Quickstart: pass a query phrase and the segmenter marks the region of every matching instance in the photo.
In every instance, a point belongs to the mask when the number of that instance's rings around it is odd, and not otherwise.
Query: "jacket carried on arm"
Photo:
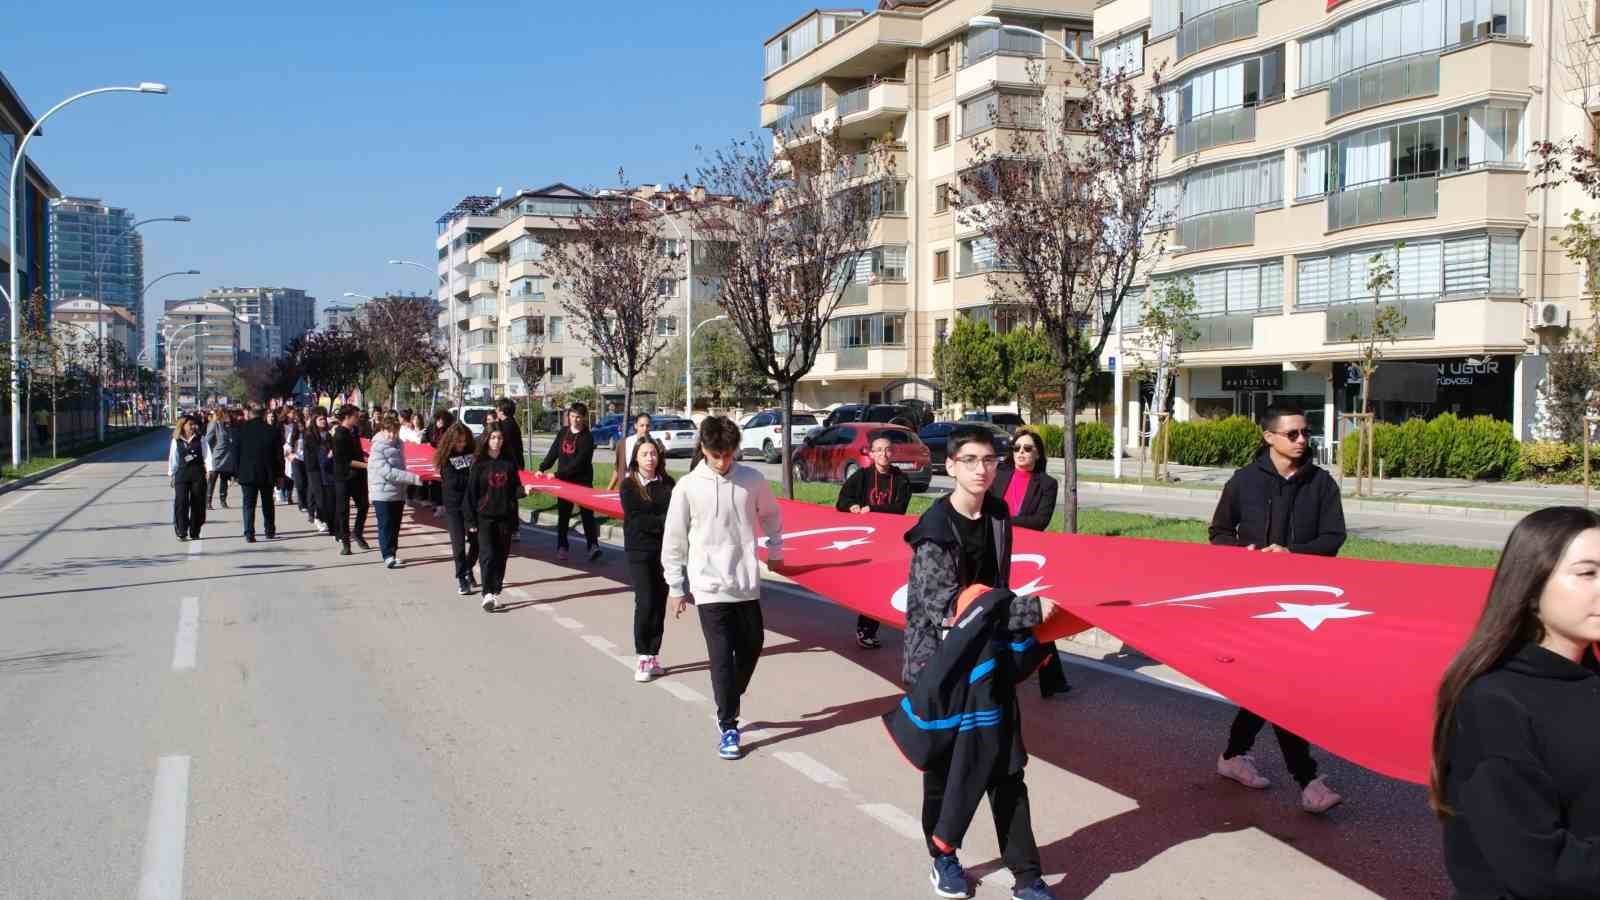
[[[1278,474],[1267,451],[1262,451],[1252,463],[1237,470],[1223,488],[1208,532],[1213,545],[1253,546],[1258,550],[1276,543],[1292,552],[1335,557],[1347,537],[1339,486],[1327,472],[1309,461],[1304,463],[1287,479]]]

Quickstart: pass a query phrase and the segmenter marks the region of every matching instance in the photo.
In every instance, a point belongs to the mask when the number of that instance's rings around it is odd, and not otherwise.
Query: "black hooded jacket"
[[[1288,478],[1281,477],[1272,463],[1269,451],[1263,450],[1251,464],[1237,470],[1224,487],[1208,531],[1213,545],[1253,546],[1258,550],[1276,543],[1292,552],[1334,557],[1347,537],[1339,487],[1330,474],[1307,460]]]
[[[446,510],[460,511],[465,503],[469,475],[475,462],[475,454],[469,442],[467,447],[458,453],[448,456],[445,464],[438,472],[441,483],[441,492],[443,505]]]
[[[585,428],[575,434],[569,427],[563,427],[554,437],[552,443],[539,467],[540,472],[547,471],[554,464],[556,478],[565,482],[592,486],[594,481],[593,466],[594,444],[591,431]]]

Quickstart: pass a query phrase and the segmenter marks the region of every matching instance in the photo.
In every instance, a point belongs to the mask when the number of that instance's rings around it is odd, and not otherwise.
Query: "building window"
[[[1461,238],[1422,240],[1408,239],[1402,247],[1368,247],[1325,256],[1300,259],[1297,266],[1297,306],[1313,307],[1372,300],[1367,284],[1370,257],[1375,253],[1385,253],[1395,273],[1393,287],[1385,294],[1386,298],[1435,298],[1445,295],[1469,295],[1488,294],[1514,296],[1520,294],[1520,236],[1516,234],[1480,234]]]
[[[948,319],[944,318],[935,319],[934,326],[934,336],[936,344],[941,344],[948,338]]]
[[[513,298],[529,300],[544,300],[544,277],[531,277],[518,279],[512,283],[511,294]]]
[[[526,260],[535,261],[543,259],[545,249],[543,244],[532,236],[523,236],[512,241],[510,245],[510,261],[521,261]]]
[[[1235,210],[1269,208],[1281,205],[1283,197],[1283,157],[1277,154],[1246,162],[1220,165],[1192,172],[1177,179],[1171,179],[1157,183],[1155,194],[1158,218],[1165,222],[1168,215],[1183,219]]]
[[[1461,171],[1479,167],[1522,168],[1521,108],[1485,105],[1437,116],[1369,129],[1299,150],[1296,191],[1297,198],[1305,199],[1369,184]]]
[[[1005,262],[998,256],[994,239],[990,237],[976,237],[961,241],[958,246],[959,275],[965,276],[993,270],[1003,270],[1007,268]]]
[[[934,210],[935,214],[942,214],[949,212],[950,202],[950,187],[949,183],[938,183],[933,187]]]
[[[949,45],[936,51],[935,56],[935,77],[948,75],[950,71],[950,65],[951,51]]]
[[[657,295],[663,297],[673,297],[677,296],[678,279],[659,279],[657,283]]]
[[[1525,38],[1529,31],[1524,0],[1407,0],[1352,18],[1327,31],[1301,40],[1299,87],[1303,90],[1325,84],[1339,77],[1377,63],[1495,38]]]
[[[1281,309],[1283,301],[1283,263],[1277,260],[1256,265],[1236,266],[1177,273],[1172,277],[1188,280],[1195,302],[1195,316],[1206,316],[1254,313]],[[1137,328],[1137,316],[1132,323]]]
[[[564,359],[560,357],[551,357],[546,360],[546,373],[551,376],[556,377],[562,377],[564,374]]]
[[[964,102],[960,105],[961,119],[961,136],[966,137],[993,127],[1028,128],[1040,128],[1043,123],[1043,97],[1035,94],[1014,94],[991,92]]]
[[[593,369],[595,376],[595,384],[601,386],[613,386],[616,382],[615,372],[610,365],[597,356],[593,362]]]
[[[669,337],[677,335],[677,318],[669,316],[667,317],[657,317],[656,322],[655,334],[659,337]]]
[[[665,257],[677,258],[679,252],[679,240],[675,238],[658,239],[658,255]]]
[[[934,123],[934,147],[944,146],[950,142],[950,116],[947,114],[935,118]]]
[[[1093,39],[1092,31],[1066,28],[1063,35],[1063,43],[1086,62],[1097,59],[1097,54]]]
[[[905,334],[905,313],[881,313],[858,316],[839,317],[830,321],[826,338],[827,349],[836,350],[875,346],[903,346]]]
[[[1101,46],[1099,54],[1101,65],[1101,77],[1103,81],[1110,81],[1138,74],[1143,70],[1144,58],[1145,32],[1141,31],[1132,33],[1108,42]]]
[[[948,279],[949,275],[949,250],[939,250],[934,252],[933,259],[933,277],[935,281],[940,281]]]
[[[557,316],[551,316],[548,321],[548,340],[555,342],[559,342],[564,340],[564,321],[563,317]]]

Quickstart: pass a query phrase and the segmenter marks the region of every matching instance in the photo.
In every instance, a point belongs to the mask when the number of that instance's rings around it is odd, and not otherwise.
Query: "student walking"
[[[588,422],[588,411],[586,405],[580,402],[572,404],[567,413],[567,426],[556,435],[539,468],[540,477],[551,477],[545,473],[554,465],[556,480],[592,487],[594,479],[592,456],[594,445]],[[557,499],[557,560],[568,559],[568,531],[574,506],[570,500]],[[587,508],[579,508],[589,559],[596,562],[601,555],[598,539],[598,527],[593,511]]]
[[[173,522],[177,538],[182,541],[198,539],[205,520],[206,446],[193,419],[185,416],[178,420],[169,450],[168,469],[170,482],[174,490]]]
[[[464,513],[468,530],[478,532],[481,548],[482,608],[489,613],[497,609],[510,550],[512,533],[520,527],[518,502],[525,494],[517,467],[505,453],[505,436],[499,429],[486,430],[467,481]]]
[[[335,529],[341,544],[340,555],[350,555],[352,541],[364,551],[371,549],[363,535],[367,517],[368,503],[366,469],[366,453],[362,450],[357,430],[361,417],[360,408],[347,404],[339,409],[339,423],[332,431],[332,471],[334,486],[334,505]],[[350,519],[350,505],[355,505],[355,523],[352,531]]]
[[[647,435],[635,442],[620,490],[623,510],[626,559],[635,597],[633,632],[637,665],[634,677],[636,682],[647,682],[665,673],[659,663],[668,593],[662,562],[663,535],[675,481],[665,472],[665,452],[660,443]]]
[[[372,440],[366,473],[370,500],[377,517],[379,553],[388,569],[400,568],[404,565],[398,557],[398,537],[405,504],[405,487],[421,485],[423,479],[406,469],[404,450],[399,436],[400,418],[393,413],[387,413],[382,422],[382,427]]]
[[[1047,473],[1043,438],[1031,428],[1022,427],[1013,434],[1010,459],[1001,465],[989,492],[1006,504],[1013,526],[1038,531],[1047,531],[1055,509],[1058,487],[1056,480]],[[1044,699],[1065,697],[1071,689],[1058,653],[1051,652],[1039,672],[1039,690]]]
[[[244,421],[237,429],[234,448],[237,459],[237,475],[242,496],[243,535],[247,543],[255,543],[255,512],[259,502],[266,539],[275,539],[274,486],[281,475],[282,459],[280,437],[276,430],[262,420],[260,405],[251,401],[244,408]]]
[[[893,442],[885,433],[870,438],[869,449],[872,467],[857,470],[842,485],[836,501],[836,511],[860,514],[870,512],[905,514],[910,501],[911,489],[908,477],[891,463]],[[859,615],[856,627],[856,643],[864,649],[877,649],[882,646],[878,636],[880,622],[865,615]]]
[[[523,437],[515,416],[516,410],[516,403],[511,398],[501,397],[495,404],[498,414],[499,427],[504,436],[505,446],[504,455],[515,464],[518,470],[527,469]]]
[[[1476,628],[1445,673],[1439,688],[1433,734],[1429,802],[1443,824],[1444,861],[1456,897],[1468,900],[1499,898],[1600,898],[1600,683],[1600,514],[1576,506],[1537,510],[1521,520],[1508,538]]]
[[[1273,553],[1302,553],[1334,557],[1347,537],[1339,487],[1330,475],[1309,460],[1310,433],[1303,410],[1285,405],[1268,407],[1264,417],[1262,447],[1253,463],[1237,470],[1224,487],[1210,525],[1210,543]],[[1301,808],[1316,815],[1325,812],[1343,800],[1318,774],[1307,740],[1275,724],[1274,729],[1288,770],[1301,789]],[[1231,727],[1228,742],[1216,765],[1218,774],[1255,790],[1267,789],[1272,783],[1260,773],[1250,751],[1266,720],[1248,710],[1240,709]]]
[[[999,463],[988,428],[966,425],[955,428],[948,437],[946,470],[956,483],[951,493],[928,508],[904,538],[912,548],[904,639],[903,679],[909,691],[939,648],[961,591],[973,584],[1009,589],[1013,525],[1005,502],[989,494]],[[1041,859],[1031,824],[1031,809],[1024,777],[1026,755],[1021,734],[1021,715],[1012,684],[994,685],[999,712],[998,755],[1007,762],[988,775],[985,789],[994,819],[1003,862],[1015,877],[1014,900],[1049,900],[1054,896],[1042,880]],[[948,761],[923,771],[921,817],[927,850],[933,860],[929,878],[940,897],[966,897],[971,892],[958,858],[959,837],[953,844],[934,833],[940,822],[945,796],[955,782],[983,776],[951,769]],[[1044,620],[1041,601],[1032,596],[1012,599],[1005,629],[1023,634]],[[955,831],[965,834],[964,822]]]
[[[769,567],[777,571],[781,566],[783,549],[781,512],[763,474],[737,462],[741,440],[740,428],[726,417],[712,416],[702,422],[699,432],[704,464],[690,471],[674,488],[663,533],[662,564],[676,618],[692,602],[696,605],[706,644],[719,730],[718,756],[733,761],[741,757],[738,724],[742,697],[750,683],[764,644],[764,627],[760,601],[760,575],[755,528],[757,521],[766,540]]]
[[[306,426],[301,436],[301,470],[305,481],[302,498],[304,502],[308,521],[316,525],[318,534],[330,534],[328,523],[332,501],[324,498],[325,476],[325,467],[330,449],[328,445],[328,425],[326,411],[318,406],[308,414]]]
[[[286,497],[292,497],[298,510],[310,519],[306,490],[306,477],[303,453],[303,438],[304,430],[303,419],[298,409],[290,408],[286,413],[286,423],[284,427],[284,455],[287,468]]]
[[[452,423],[437,437],[433,461],[441,486],[441,505],[450,539],[458,594],[462,596],[470,595],[474,578],[473,569],[478,564],[480,553],[479,534],[474,530],[468,531],[465,510],[467,482],[476,458],[470,430],[464,424]]]
[[[213,500],[218,497],[218,487],[220,482],[220,501],[223,508],[227,508],[228,481],[232,478],[236,470],[234,454],[234,430],[228,412],[224,409],[219,408],[214,411],[204,437],[210,457],[207,479],[207,509],[214,509]]]
[[[633,421],[633,431],[622,440],[617,441],[616,451],[612,476],[607,486],[608,491],[618,490],[632,460],[633,448],[640,437],[650,435],[651,415],[641,412],[636,415]]]

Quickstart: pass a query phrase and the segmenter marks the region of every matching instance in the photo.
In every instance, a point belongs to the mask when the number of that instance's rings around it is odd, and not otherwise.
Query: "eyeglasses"
[[[888,454],[892,452],[892,447],[873,447],[868,451],[872,454]]]
[[[1014,445],[1014,453],[1034,453],[1038,451],[1030,444],[1022,444]]]
[[[979,457],[966,455],[950,458],[969,471],[975,470],[979,468],[988,469],[993,469],[997,468],[999,461],[998,457],[992,455]]]
[[[1291,429],[1291,430],[1280,432],[1268,432],[1280,436],[1291,442],[1296,442],[1302,439],[1309,440],[1310,434],[1309,429]]]

